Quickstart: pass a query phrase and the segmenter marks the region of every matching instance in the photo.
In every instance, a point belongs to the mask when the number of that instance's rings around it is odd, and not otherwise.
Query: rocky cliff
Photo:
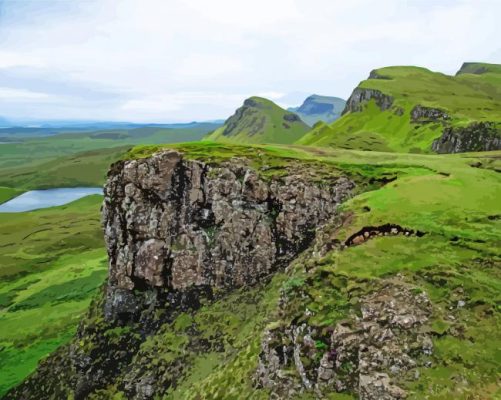
[[[163,331],[184,312],[196,310],[204,304],[223,298],[236,289],[266,283],[275,271],[283,268],[311,243],[320,227],[337,215],[337,206],[349,196],[355,184],[347,178],[335,174],[319,182],[315,166],[289,164],[283,167],[285,174],[262,174],[270,165],[257,169],[247,158],[235,158],[217,162],[207,162],[186,158],[178,151],[163,151],[146,158],[119,162],[112,166],[105,189],[105,198],[102,211],[105,236],[109,257],[109,281],[78,330],[75,340],[42,363],[35,374],[7,395],[7,399],[67,398],[82,399],[101,395],[106,388],[113,384],[129,398],[150,399],[169,390],[189,363],[181,354],[169,357],[162,367],[151,370],[151,343],[167,343]],[[213,350],[210,343],[215,340],[219,349],[222,344],[213,337],[204,341],[197,336],[205,333],[194,326],[190,336],[191,346],[203,353]],[[158,348],[153,354],[158,357]]]
[[[381,110],[384,111],[392,107],[393,101],[393,97],[385,94],[378,90],[356,87],[348,99],[345,107],[342,113],[343,115],[349,112],[359,112],[363,110],[363,105],[369,100],[373,99]]]
[[[438,153],[456,153],[470,151],[489,151],[501,149],[501,127],[497,124],[493,122],[476,122],[464,127],[448,127],[444,129],[442,136],[434,141],[431,148]]]
[[[107,297],[105,308],[107,317],[113,320],[125,318],[135,320],[144,308],[141,302],[145,300],[133,292],[155,293],[156,301],[163,303],[173,295],[201,288],[206,291],[234,289],[246,285],[254,285],[279,267],[286,265],[311,242],[317,228],[335,214],[336,206],[345,199],[353,185],[348,179],[341,178],[331,185],[314,185],[305,172],[291,170],[289,175],[280,180],[265,181],[241,159],[235,159],[214,167],[198,160],[184,160],[182,155],[175,151],[166,151],[148,158],[116,164],[112,170],[106,186],[103,219],[110,263]]]

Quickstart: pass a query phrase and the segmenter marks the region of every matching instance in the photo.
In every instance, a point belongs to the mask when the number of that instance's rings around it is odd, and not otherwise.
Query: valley
[[[499,381],[501,228],[501,113],[501,66],[466,62],[455,77],[416,67],[390,67],[374,70],[353,92],[340,115],[332,116],[320,103],[335,105],[333,98],[309,96],[303,105],[314,121],[261,97],[250,97],[222,124],[203,124],[181,128],[127,128],[26,137],[0,145],[0,204],[32,190],[105,186],[104,195],[90,195],[64,205],[26,212],[0,213],[0,396],[6,399],[72,398],[77,399],[231,399],[238,398],[423,399],[487,399],[500,397]]]

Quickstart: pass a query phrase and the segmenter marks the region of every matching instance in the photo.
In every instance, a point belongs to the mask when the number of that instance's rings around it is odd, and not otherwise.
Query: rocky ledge
[[[488,151],[501,149],[501,127],[497,124],[493,122],[474,122],[467,126],[463,127],[449,127],[444,129],[442,136],[434,141],[432,145],[432,150],[438,153],[455,153],[471,151]]]

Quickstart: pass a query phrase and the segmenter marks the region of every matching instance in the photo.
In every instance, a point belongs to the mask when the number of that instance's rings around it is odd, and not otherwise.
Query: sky
[[[85,0],[0,0],[0,116],[12,120],[79,120],[147,122],[180,122],[225,119],[249,96],[256,95],[266,97],[285,107],[298,105],[312,93],[347,98],[355,86],[375,68],[392,65],[416,65],[453,75],[465,60],[501,63],[501,0],[442,1],[368,0]]]

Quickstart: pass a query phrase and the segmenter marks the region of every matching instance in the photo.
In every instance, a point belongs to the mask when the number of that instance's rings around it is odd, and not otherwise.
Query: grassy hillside
[[[99,214],[102,196],[90,196],[68,205],[25,213],[0,213],[0,396],[11,386],[18,383],[34,370],[38,361],[71,338],[97,287],[105,281],[107,266]]]
[[[201,309],[184,313],[142,344],[136,359],[148,365],[157,366],[169,376],[181,360],[185,369],[176,387],[169,388],[166,399],[230,399],[248,395],[258,399],[270,398],[269,390],[256,387],[255,379],[262,342],[266,329],[280,336],[296,323],[305,325],[316,347],[301,355],[306,374],[314,375],[322,355],[330,345],[330,334],[338,323],[356,320],[360,314],[361,300],[379,288],[394,284],[410,288],[412,293],[425,293],[431,301],[432,312],[420,332],[431,337],[433,350],[431,354],[421,351],[417,343],[410,342],[416,366],[410,374],[398,373],[391,379],[408,392],[408,399],[446,399],[497,398],[501,393],[497,384],[501,361],[499,352],[501,315],[499,309],[501,286],[501,207],[498,200],[501,195],[501,153],[452,155],[419,155],[277,146],[246,147],[206,143],[170,146],[187,152],[188,157],[216,163],[234,156],[250,158],[262,174],[281,175],[287,163],[294,161],[324,163],[323,173],[347,174],[358,182],[378,182],[368,191],[361,191],[341,208],[346,220],[341,227],[335,224],[318,233],[317,247],[308,250],[283,273],[277,274],[270,283],[249,291],[241,290],[226,298],[204,305]],[[419,236],[392,235],[375,237],[358,245],[331,248],[333,243],[342,243],[366,226],[380,226],[389,223],[424,232]],[[354,399],[358,396],[348,387],[340,393],[323,389],[325,398]],[[163,146],[143,146],[129,153],[130,158],[145,157]],[[125,398],[120,389],[113,385],[99,393],[105,397]],[[341,380],[356,372],[352,363],[344,363],[338,373]],[[285,370],[287,378],[302,382],[293,363]],[[189,345],[202,341],[212,350],[208,351]],[[316,398],[307,392],[297,398]],[[276,346],[287,345],[287,336]],[[319,251],[330,244],[330,250]]]
[[[288,110],[297,114],[306,123],[311,126],[320,121],[331,123],[340,117],[346,103],[346,101],[340,98],[330,96],[310,95],[303,103],[300,107],[289,108]]]
[[[121,146],[88,151],[55,158],[51,160],[24,167],[13,167],[0,170],[0,185],[26,190],[33,189],[41,189],[65,187],[94,186],[101,186],[104,184],[107,170],[111,164],[121,158],[132,146]],[[0,201],[2,192],[0,188]]]
[[[207,136],[206,139],[219,142],[246,144],[267,143],[288,144],[292,143],[300,138],[308,131],[309,127],[296,115],[283,109],[271,101],[260,97],[252,97],[244,101],[243,106],[236,110],[235,114],[225,121],[224,125]]]
[[[146,127],[145,128],[105,130],[80,133],[69,133],[43,137],[31,137],[25,138],[12,133],[11,136],[17,141],[8,143],[0,143],[0,171],[6,168],[36,166],[41,163],[60,157],[81,152],[129,145],[149,143],[172,143],[199,140],[209,132],[221,125],[219,124],[204,123],[186,127],[173,129]]]
[[[439,137],[446,127],[464,127],[473,122],[482,121],[491,121],[501,125],[501,65],[477,64],[466,64],[457,76],[451,76],[416,67],[390,67],[374,70],[368,79],[361,82],[348,102],[353,101],[346,114],[329,126],[322,124],[316,126],[306,135],[298,140],[298,144],[382,151],[417,152],[430,152],[433,140]],[[437,110],[435,115],[426,114],[427,109]],[[420,106],[426,110],[420,113],[416,106]],[[381,95],[374,94],[370,91],[377,91]]]

